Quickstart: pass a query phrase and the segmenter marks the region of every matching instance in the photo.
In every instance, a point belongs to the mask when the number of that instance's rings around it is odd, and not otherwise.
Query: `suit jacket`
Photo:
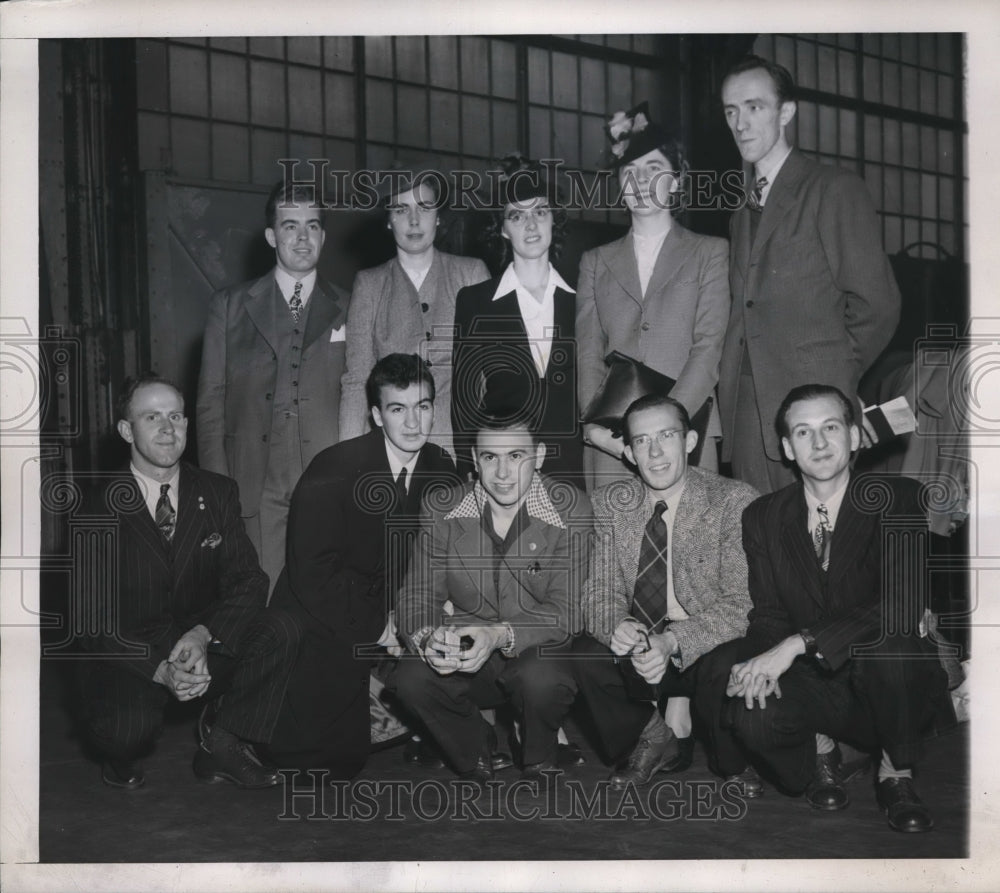
[[[178,504],[174,538],[168,544],[155,523],[134,476],[127,470],[90,491],[88,513],[108,520],[113,548],[97,556],[96,572],[84,576],[88,612],[93,619],[111,612],[115,630],[103,629],[86,639],[85,646],[96,655],[132,654],[122,665],[149,682],[178,639],[195,625],[202,624],[225,645],[234,646],[253,617],[265,606],[269,584],[242,523],[236,484],[229,479],[182,462],[178,484]],[[101,568],[104,555],[115,560],[111,575]],[[111,580],[111,605],[106,602],[110,595],[101,580]]]
[[[476,426],[475,419],[480,405],[500,407],[508,411],[530,406],[539,408],[541,437],[549,449],[544,468],[545,473],[582,486],[582,445],[576,396],[575,295],[557,287],[554,293],[554,333],[551,353],[544,378],[538,376],[516,292],[512,291],[493,301],[500,279],[493,279],[464,289],[459,293],[456,306],[451,413],[459,471],[472,471],[470,455]]]
[[[912,634],[924,610],[917,597],[924,581],[923,567],[899,566],[900,556],[912,560],[921,554],[913,542],[927,533],[927,519],[920,503],[920,485],[912,479],[865,474],[853,476],[837,517],[832,539],[829,568],[825,573],[820,569],[808,528],[807,507],[801,481],[760,498],[747,508],[743,518],[743,540],[749,568],[750,594],[753,604],[747,637],[757,641],[761,652],[805,628],[816,638],[819,654],[835,670],[851,657],[851,646],[877,642],[883,630],[883,608],[891,604],[896,623],[907,620]],[[886,538],[891,525],[897,525],[908,532]],[[900,552],[887,555],[883,544],[890,543]]]
[[[428,442],[419,453],[404,507],[396,507],[392,477],[380,428],[365,435],[342,442],[321,452],[301,477],[292,497],[287,534],[287,564],[275,587],[272,604],[304,616],[307,633],[287,696],[301,724],[323,737],[323,729],[335,726],[344,709],[355,701],[360,687],[367,691],[371,660],[357,659],[354,647],[376,643],[384,629],[393,593],[387,592],[386,579],[403,579],[387,572],[388,529],[402,535],[417,528],[422,497],[435,485],[455,484],[454,465],[446,452]],[[392,549],[393,560],[401,561],[400,549]],[[368,710],[368,701],[365,695],[362,709]]]
[[[433,295],[429,314],[422,311],[420,296],[396,258],[373,269],[360,271],[355,278],[347,321],[346,366],[341,384],[340,431],[342,439],[354,438],[369,429],[369,409],[364,385],[376,361],[391,353],[418,353],[431,364],[435,382],[437,407],[432,434],[438,444],[450,449],[451,433],[450,415],[452,334],[456,296],[461,289],[489,278],[488,270],[482,260],[435,251],[434,260],[420,289]]]
[[[585,574],[592,528],[590,500],[577,488],[536,475],[526,503],[528,520],[499,566],[498,585],[494,575],[493,545],[482,526],[482,508],[487,497],[479,484],[466,484],[453,488],[446,499],[425,501],[415,553],[399,598],[396,620],[401,636],[413,646],[413,636],[423,628],[436,628],[445,621],[447,601],[454,610],[450,623],[457,626],[508,622],[514,630],[516,654],[532,646],[561,643],[580,630],[578,594]]]
[[[755,239],[751,242],[751,209],[743,207],[731,219],[730,279],[732,304],[720,370],[719,394],[725,440],[723,460],[732,458],[732,436],[741,361],[745,349],[749,355],[760,416],[764,425],[768,457],[781,460],[780,446],[772,425],[781,401],[791,388],[808,383],[834,384],[852,399],[857,392],[858,382],[890,340],[899,317],[900,294],[882,246],[880,226],[866,186],[857,176],[840,168],[816,164],[794,150],[782,166],[770,190]]]
[[[741,636],[746,629],[750,600],[747,585],[747,565],[741,542],[741,520],[744,509],[759,495],[753,486],[689,466],[685,485],[674,519],[672,537],[672,569],[675,598],[690,616],[687,620],[669,623],[680,647],[679,667],[685,671],[702,655],[722,643]],[[615,629],[630,613],[644,531],[651,513],[647,501],[647,487],[638,477],[601,487],[593,493],[597,539],[583,593],[583,608],[587,632],[607,646]]]
[[[211,299],[205,333],[197,401],[197,428],[199,463],[204,468],[233,477],[238,482],[244,516],[257,515],[266,473],[272,417],[272,401],[280,362],[275,349],[274,307],[281,298],[272,272],[259,279],[217,292]],[[298,379],[299,431],[303,468],[323,449],[337,442],[341,379],[345,350],[343,338],[336,337],[343,331],[349,298],[344,291],[318,278],[307,305],[306,325]]]
[[[676,380],[670,396],[676,397],[693,415],[714,392],[730,303],[727,278],[728,254],[725,239],[694,234],[675,222],[662,245],[644,297],[641,290],[631,231],[623,238],[585,253],[581,259],[577,301],[577,324],[580,410],[585,409],[608,371],[603,358],[615,349]],[[722,434],[715,410],[708,428],[709,436]]]

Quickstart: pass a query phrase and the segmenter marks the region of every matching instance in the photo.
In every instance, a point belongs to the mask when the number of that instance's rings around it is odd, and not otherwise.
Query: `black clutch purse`
[[[615,436],[621,437],[625,410],[638,398],[649,394],[668,395],[675,384],[675,380],[618,351],[612,351],[605,359],[608,370],[598,390],[584,411],[581,420],[584,424],[595,424],[611,429]],[[692,429],[698,433],[698,443],[689,458],[690,464],[696,465],[699,461],[713,401],[711,395],[691,418]]]

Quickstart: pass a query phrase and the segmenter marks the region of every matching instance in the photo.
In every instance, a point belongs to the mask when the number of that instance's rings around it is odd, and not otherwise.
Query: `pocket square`
[[[331,329],[330,340],[329,338],[330,343],[341,342],[346,341],[346,326],[343,326]]]
[[[213,532],[200,544],[202,548],[216,549],[221,544],[222,538],[220,534],[216,532]]]

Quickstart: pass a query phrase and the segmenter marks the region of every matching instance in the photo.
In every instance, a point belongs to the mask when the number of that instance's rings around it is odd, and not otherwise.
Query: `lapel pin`
[[[216,549],[221,544],[222,538],[220,534],[216,532],[213,532],[200,544],[202,548]]]

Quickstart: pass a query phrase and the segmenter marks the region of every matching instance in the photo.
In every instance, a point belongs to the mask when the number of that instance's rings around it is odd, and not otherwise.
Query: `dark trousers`
[[[575,640],[573,651],[573,668],[579,689],[592,715],[606,757],[613,762],[617,761],[633,748],[653,713],[654,703],[673,696],[695,697],[697,689],[697,665],[683,672],[671,663],[661,681],[655,686],[649,686],[636,672],[627,657],[619,666],[609,648],[588,635]]]
[[[279,712],[290,670],[293,666],[301,635],[300,627],[289,614],[269,609],[260,612],[234,643],[225,643],[225,653],[209,653],[209,671],[213,679],[201,700],[210,701],[225,695],[219,703],[213,723],[243,739],[255,742],[268,742]],[[150,748],[161,732],[165,707],[172,695],[164,686],[138,675],[118,661],[96,661],[85,665],[82,679],[88,737],[101,753],[114,759],[131,760]]]
[[[730,699],[723,711],[738,739],[770,769],[779,783],[791,793],[802,793],[815,772],[815,734],[821,733],[869,750],[885,749],[896,768],[910,768],[920,755],[922,731],[928,726],[947,691],[947,678],[937,658],[936,648],[929,640],[908,636],[887,636],[877,647],[851,659],[835,671],[825,670],[818,660],[799,657],[779,680],[782,698],[768,698],[766,708],[747,709],[742,699]]]
[[[509,698],[521,723],[523,763],[527,765],[554,759],[557,751],[557,733],[575,698],[576,686],[568,662],[549,646],[526,648],[516,657],[507,659],[495,652],[476,674],[456,673],[441,676],[421,659],[411,656],[400,660],[390,684],[404,705],[422,721],[457,772],[466,772],[474,768],[486,745],[489,728],[479,713],[480,709],[496,706]]]

